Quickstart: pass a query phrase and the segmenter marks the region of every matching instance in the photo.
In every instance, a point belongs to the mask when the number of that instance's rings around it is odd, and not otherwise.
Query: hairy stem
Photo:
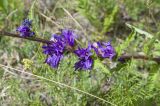
[[[25,39],[38,42],[43,43],[49,44],[50,43],[54,43],[51,41],[40,38],[34,37],[23,37],[18,34],[15,34],[3,31],[0,31],[0,36],[7,36],[19,38]],[[150,58],[144,55],[130,55],[127,54],[123,55],[119,57],[119,61],[125,62],[124,61],[132,59],[132,58],[135,59],[150,60],[154,61],[158,63],[160,63],[160,57],[158,57]]]

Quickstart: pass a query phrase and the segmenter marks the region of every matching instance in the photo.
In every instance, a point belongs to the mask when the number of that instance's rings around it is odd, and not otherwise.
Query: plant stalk
[[[0,36],[7,36],[19,38],[25,39],[38,42],[43,43],[49,44],[54,42],[52,41],[46,40],[41,38],[35,37],[23,37],[18,34],[11,33],[3,31],[0,31]],[[158,63],[160,63],[160,57],[158,57],[150,58],[144,55],[132,55],[126,54],[121,56],[117,59],[120,61],[124,62],[133,58],[134,59],[151,60],[154,61]]]

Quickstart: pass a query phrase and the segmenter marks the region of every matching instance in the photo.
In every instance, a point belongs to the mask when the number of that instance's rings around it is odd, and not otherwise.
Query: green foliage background
[[[19,39],[0,36],[0,105],[3,106],[51,106],[108,106],[112,105],[119,106],[160,106],[160,65],[152,61],[138,60],[132,59],[124,63],[120,63],[115,59],[114,61],[104,60],[103,61],[95,58],[94,68],[90,71],[74,71],[74,64],[77,60],[77,57],[73,54],[66,54],[63,60],[62,60],[58,69],[53,69],[44,63],[45,57],[42,51],[41,44],[35,42]],[[119,57],[120,56],[125,53],[132,54],[136,54],[138,53],[146,55],[150,57],[160,56],[160,36],[159,32],[160,28],[160,9],[160,4],[159,0],[81,0],[23,0],[0,0],[0,30],[4,29],[6,31],[16,33],[16,29],[23,19],[27,17],[33,20],[33,28],[37,36],[45,39],[49,39],[52,33],[57,33],[62,28],[73,28],[80,38],[79,41],[81,46],[86,47],[88,42],[113,40],[111,41],[114,46]],[[68,85],[67,87],[55,82],[59,82]],[[7,67],[2,67],[2,65],[9,66]],[[38,76],[39,77],[32,76],[31,74]],[[19,72],[15,70],[19,68]]]

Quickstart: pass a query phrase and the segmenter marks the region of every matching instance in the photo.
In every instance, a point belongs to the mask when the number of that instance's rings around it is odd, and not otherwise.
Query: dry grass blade
[[[77,91],[85,94],[98,99],[106,103],[110,104],[114,106],[118,106],[110,102],[105,100],[105,99],[99,97],[89,93],[79,89],[65,84],[63,83],[48,79],[44,77],[32,74],[32,73],[22,71],[24,72],[20,71],[22,70],[17,69],[7,66],[6,66],[2,64],[0,64],[0,67],[3,67],[15,70],[15,71],[22,72],[22,73],[30,75],[38,78],[44,80],[51,82],[55,84],[69,88],[73,90],[76,90]]]
[[[51,22],[59,28],[63,28],[55,22],[50,18],[44,14],[40,12],[38,12],[42,17],[46,18],[46,20]]]
[[[64,8],[63,7],[61,8],[65,11],[63,12],[66,12],[69,17],[71,17],[72,20],[80,27],[84,34],[85,36],[86,34],[86,33],[84,29],[83,28],[75,18]]]

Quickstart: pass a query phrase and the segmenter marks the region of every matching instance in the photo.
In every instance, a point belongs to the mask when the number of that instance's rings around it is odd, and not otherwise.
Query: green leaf
[[[6,12],[7,12],[8,6],[8,0],[0,0],[0,7]]]
[[[34,0],[34,1],[30,9],[29,15],[29,19],[33,20],[34,18],[34,7],[37,0]]]
[[[144,45],[143,50],[147,55],[151,55],[151,51],[153,53],[152,49],[154,46],[154,44],[157,39],[157,37],[155,35],[153,38],[146,43]]]
[[[100,68],[103,73],[111,75],[109,74],[111,74],[109,70],[108,71],[107,67],[104,66],[102,62],[98,59],[97,58],[94,62],[94,68]]]
[[[142,35],[145,35],[146,37],[151,39],[152,40],[148,40],[147,43],[144,44],[143,51],[148,55],[151,53],[149,52],[153,52],[151,50],[153,47],[156,40],[159,44],[160,41],[158,40],[159,34],[158,32],[156,35],[157,36],[154,36],[151,34],[136,27],[132,25],[126,23],[126,25],[130,28],[134,30],[138,33]]]
[[[154,90],[154,88],[160,88],[160,76],[159,78],[160,74],[160,71],[156,71],[158,72],[154,73],[153,77],[152,75],[151,77],[150,90]]]
[[[133,29],[138,33],[144,35],[149,38],[152,38],[153,36],[153,35],[149,33],[138,28],[134,26],[127,23],[126,24],[129,28]]]
[[[108,31],[111,26],[114,22],[114,20],[117,14],[119,9],[117,5],[116,5],[112,11],[112,13],[108,16],[105,17],[104,22],[102,33],[102,34]]]
[[[129,43],[133,41],[136,34],[135,30],[134,32],[133,30],[130,35],[128,37],[124,42],[124,43],[116,47],[117,55],[118,57],[122,54],[123,50],[127,48],[127,47],[131,44]]]

